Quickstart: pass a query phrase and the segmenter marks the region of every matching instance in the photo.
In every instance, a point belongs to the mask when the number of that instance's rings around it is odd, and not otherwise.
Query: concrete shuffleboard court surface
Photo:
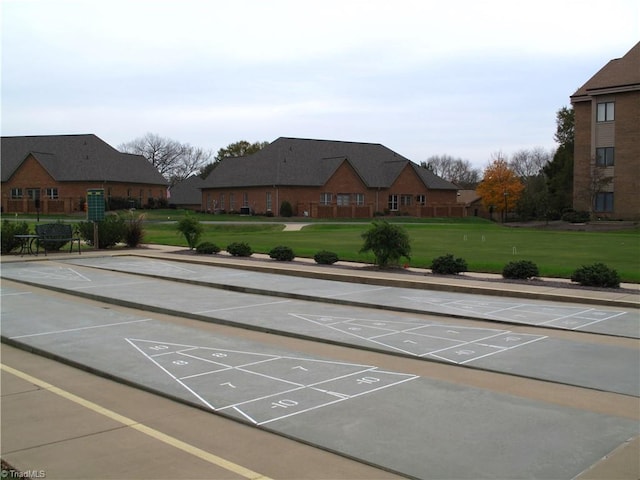
[[[513,332],[500,323],[491,328],[460,325],[458,319],[438,316],[411,316],[384,310],[235,292],[222,289],[87,267],[49,262],[31,262],[3,266],[2,277],[118,304],[185,317],[306,338],[407,356],[489,370],[635,396],[640,396],[640,354],[635,344],[630,347],[569,340],[540,334],[537,330]]]
[[[233,287],[253,292],[292,295],[302,299],[310,298],[338,303],[375,306],[387,309],[419,313],[428,313],[475,318],[493,321],[598,333],[640,338],[640,313],[636,310],[629,311],[619,308],[574,304],[537,300],[522,300],[485,295],[371,285],[257,272],[192,263],[127,256],[110,257],[73,259],[65,263],[163,278],[188,281],[206,285]]]
[[[507,373],[640,397],[640,354],[635,344],[629,347],[557,338],[532,330],[513,332],[501,324],[478,327],[458,324],[459,319],[437,316],[412,316],[376,309],[242,293],[119,272],[51,262],[32,262],[8,265],[1,270],[3,277],[113,303],[185,317],[289,335],[424,359]]]
[[[497,478],[573,478],[637,434],[637,422],[628,418],[600,414],[395,371],[382,370],[374,365],[340,362],[230,336],[215,335],[203,329],[198,322],[180,325],[148,316],[139,316],[82,302],[72,297],[46,297],[23,286],[2,286],[2,335],[4,340],[133,385],[272,431],[411,477],[460,479]]]

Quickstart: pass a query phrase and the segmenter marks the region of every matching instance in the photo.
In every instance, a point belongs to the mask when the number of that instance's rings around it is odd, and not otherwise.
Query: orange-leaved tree
[[[503,221],[506,220],[507,212],[515,207],[522,193],[524,186],[522,182],[512,169],[509,168],[507,161],[501,158],[497,158],[487,166],[484,171],[483,178],[477,189],[477,193],[481,196],[483,205],[491,211],[501,210]]]

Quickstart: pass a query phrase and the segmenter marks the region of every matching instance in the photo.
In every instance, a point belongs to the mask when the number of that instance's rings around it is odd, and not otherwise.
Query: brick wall
[[[142,198],[142,205],[147,203],[149,197],[156,199],[166,198],[166,187],[162,185],[154,185],[133,183],[93,182],[57,182],[41,165],[35,158],[29,156],[11,178],[2,184],[2,208],[5,213],[36,213],[35,201],[27,199],[27,189],[35,188],[40,189],[41,201],[40,212],[44,214],[51,213],[72,213],[82,211],[87,189],[105,188],[105,199],[110,195],[114,197],[131,198],[135,200]],[[58,188],[58,199],[45,198],[47,188]],[[23,199],[11,199],[11,191],[15,188],[23,188]]]

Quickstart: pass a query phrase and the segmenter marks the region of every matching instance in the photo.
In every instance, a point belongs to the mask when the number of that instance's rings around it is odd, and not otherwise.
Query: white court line
[[[259,304],[247,305],[235,307],[230,307],[218,309],[206,310],[202,311],[190,312],[193,314],[202,314],[215,312],[222,311],[226,311],[252,308],[264,306],[271,305],[286,303],[290,303],[292,300],[282,300],[284,301],[268,302]]]
[[[431,351],[421,355],[434,354],[442,351],[452,349],[450,348],[462,347],[482,341],[490,339],[498,336],[506,334],[511,333],[510,331],[502,331],[496,334],[470,341],[462,342],[458,345],[451,346]]]
[[[390,289],[392,287],[379,287],[381,288],[366,289],[368,290],[353,291],[336,294],[331,295],[327,295],[328,298],[332,298],[341,296],[345,296],[364,293],[368,293],[378,291]]]
[[[152,264],[159,264],[172,269],[181,270],[191,273],[198,273],[198,271],[185,268],[181,266],[165,262],[152,262]]]
[[[258,421],[254,419],[241,410],[236,407],[231,407],[241,415],[247,419],[252,423],[257,425],[258,423]]]
[[[339,402],[375,392],[381,390],[398,385],[405,382],[414,380],[421,377],[417,376],[412,376],[409,378],[376,388],[371,390],[367,390],[344,398],[340,397],[336,400],[331,402],[328,402],[305,409],[299,411],[293,412],[290,414],[279,417],[262,422],[257,425],[263,425],[279,420],[300,414],[319,409]]]
[[[197,398],[205,405],[211,409],[215,411],[216,409],[208,402],[197,393],[181,381],[170,372],[139,348],[133,342],[128,339],[124,339],[132,346],[167,374],[191,393]]]
[[[93,326],[81,327],[76,328],[45,332],[33,334],[23,335],[11,337],[9,338],[13,339],[17,339],[31,337],[46,335],[79,331],[84,330],[116,326],[131,324],[136,323],[149,321],[154,319],[149,318],[143,319],[116,323]]]
[[[25,295],[32,294],[32,292],[16,292],[14,293],[0,293],[0,296],[10,296]]]
[[[581,315],[589,312],[594,311],[593,307],[588,309],[584,310],[566,315],[560,316],[556,318],[543,322],[542,322],[537,325],[544,325],[552,322],[556,322],[560,320],[571,318],[576,316],[577,315]]]
[[[614,318],[625,314],[627,312],[619,312],[618,314],[614,315],[604,318],[596,320],[593,321],[573,328],[570,330],[577,330],[603,321],[610,320]]]
[[[68,267],[68,271],[69,270],[77,275],[82,278],[86,280],[84,281],[91,282],[92,282],[92,280],[84,275],[77,271],[72,268]]]
[[[511,346],[512,347],[503,347],[505,348],[494,346],[494,348],[499,348],[501,349],[494,352],[490,352],[486,354],[469,359],[462,362],[458,362],[458,364],[463,364],[493,355],[497,353],[501,353],[509,350],[523,346],[537,341],[548,338],[547,336],[543,336],[530,340],[530,341]]]

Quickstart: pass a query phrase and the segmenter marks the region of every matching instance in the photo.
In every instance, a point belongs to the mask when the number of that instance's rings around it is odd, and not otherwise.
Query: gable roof
[[[3,182],[8,181],[28,156],[32,155],[56,181],[102,181],[166,185],[168,181],[143,156],[124,153],[118,151],[93,134],[76,135],[28,136],[1,137],[1,178]]]
[[[323,186],[344,162],[348,162],[368,188],[389,188],[407,165],[411,166],[428,189],[437,189],[458,190],[456,186],[380,144],[294,138],[280,137],[256,153],[246,157],[225,158],[202,183],[201,188],[233,188],[257,186]]]
[[[611,60],[570,97],[573,102],[590,100],[590,96],[602,94],[614,93],[637,90],[640,90],[640,41],[634,47],[621,58]]]
[[[169,203],[177,205],[200,205],[202,201],[202,196],[200,188],[204,181],[199,175],[194,175],[177,183],[170,188],[170,194]]]

